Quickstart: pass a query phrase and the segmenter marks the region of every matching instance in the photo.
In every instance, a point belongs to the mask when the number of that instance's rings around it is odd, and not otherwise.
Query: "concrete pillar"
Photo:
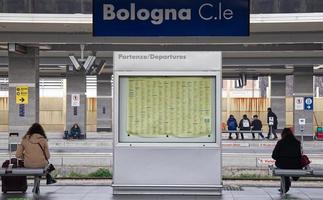
[[[67,70],[66,75],[66,126],[65,130],[70,130],[73,124],[77,123],[81,129],[82,134],[86,134],[86,119],[87,109],[86,86],[86,77],[84,69],[83,68],[79,71],[75,71]]]
[[[258,78],[259,82],[260,94],[261,97],[266,97],[267,95],[268,80],[268,76],[264,76],[266,77],[260,77]]]
[[[18,132],[20,136],[24,135],[32,124],[39,121],[39,49],[32,47],[27,47],[27,54],[19,54],[11,52],[8,52],[9,62],[9,69],[8,73],[9,83],[9,119],[8,126],[9,132]],[[23,88],[25,93],[22,97],[20,89]]]
[[[314,93],[318,94],[314,96],[318,97],[322,97],[323,95],[323,77],[321,76],[316,76],[315,79],[315,88]]]
[[[294,76],[292,75],[287,75],[286,78],[286,97],[293,97],[294,80]]]
[[[97,76],[97,131],[112,131],[112,91],[111,78],[112,74],[102,74]]]
[[[284,128],[286,124],[286,99],[285,101],[286,95],[286,76],[284,75],[272,75],[271,78],[271,105],[272,111],[277,115],[278,123],[278,127],[276,128],[280,129]]]
[[[306,66],[302,67],[295,67],[294,70],[294,90],[293,94],[294,98],[294,110],[293,117],[295,133],[298,136],[300,136],[302,132],[300,131],[299,120],[300,118],[304,118],[306,119],[306,123],[304,132],[304,136],[308,136],[312,137],[313,135],[313,128],[312,130],[313,122],[313,110],[299,109],[296,104],[295,102],[295,98],[313,97],[313,67],[311,66]]]

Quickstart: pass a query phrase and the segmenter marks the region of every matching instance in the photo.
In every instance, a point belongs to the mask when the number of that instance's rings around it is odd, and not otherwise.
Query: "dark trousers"
[[[234,132],[229,132],[229,137],[233,137],[231,136]],[[235,132],[236,137],[237,140],[238,137],[238,133]],[[230,130],[229,129],[229,131],[230,131]]]
[[[256,133],[257,135],[258,133],[261,138],[265,138],[264,137],[262,133],[260,129],[259,132],[253,132],[252,133],[252,137],[255,138],[255,133]],[[255,131],[259,131],[257,130],[252,130]]]
[[[269,126],[269,129],[267,137],[269,139],[271,135],[271,132],[274,136],[274,138],[277,138],[276,129],[271,126]]]
[[[291,183],[290,177],[285,176],[284,178],[285,180],[285,186],[286,192],[290,189]]]
[[[290,189],[291,185],[291,181],[290,177],[287,176],[284,176],[285,182],[285,186],[286,192]],[[297,181],[299,178],[300,177],[291,177],[294,181]]]

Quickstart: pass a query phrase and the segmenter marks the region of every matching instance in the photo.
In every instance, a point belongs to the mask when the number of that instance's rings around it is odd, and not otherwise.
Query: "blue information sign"
[[[249,0],[159,0],[142,0],[138,1],[132,0],[93,0],[93,35],[96,36],[249,36]]]
[[[304,97],[304,109],[307,110],[313,110],[313,97]]]

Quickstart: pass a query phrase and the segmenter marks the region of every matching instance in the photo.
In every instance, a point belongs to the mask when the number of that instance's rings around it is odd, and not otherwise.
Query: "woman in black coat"
[[[285,169],[301,169],[301,155],[302,157],[301,149],[301,145],[300,141],[298,141],[292,132],[290,128],[284,128],[282,134],[281,133],[282,139],[278,141],[274,149],[272,154],[272,158],[276,160],[275,164],[278,168]],[[286,192],[288,191],[291,185],[290,177],[284,177],[285,179],[286,188]],[[292,179],[296,180],[299,178],[294,178]]]

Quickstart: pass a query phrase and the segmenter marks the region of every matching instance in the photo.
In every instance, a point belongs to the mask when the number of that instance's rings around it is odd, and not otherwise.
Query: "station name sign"
[[[182,36],[249,36],[249,0],[182,0],[178,1],[170,0],[160,0],[156,1],[148,0],[142,0],[138,1],[130,0],[93,0],[93,35],[96,36]]]

